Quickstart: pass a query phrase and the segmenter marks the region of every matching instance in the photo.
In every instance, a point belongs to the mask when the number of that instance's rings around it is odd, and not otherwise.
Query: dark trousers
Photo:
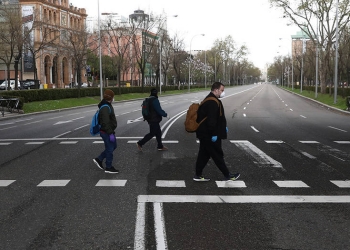
[[[212,158],[214,162],[219,169],[223,174],[225,177],[229,177],[229,171],[226,165],[224,160],[224,156],[221,143],[221,139],[217,139],[217,141],[213,142],[209,139],[199,139],[200,143],[199,150],[196,163],[196,174],[197,176],[201,176],[204,169],[210,158]]]
[[[138,141],[138,143],[141,147],[142,146],[155,136],[158,144],[157,148],[163,148],[163,146],[161,138],[161,131],[160,124],[158,123],[149,123],[150,132],[144,136],[144,138]]]
[[[113,152],[117,147],[117,143],[115,139],[115,142],[111,142],[107,133],[101,132],[100,135],[104,142],[105,149],[98,157],[99,160],[102,161],[105,159],[106,159],[106,168],[110,168],[112,167],[113,157]]]

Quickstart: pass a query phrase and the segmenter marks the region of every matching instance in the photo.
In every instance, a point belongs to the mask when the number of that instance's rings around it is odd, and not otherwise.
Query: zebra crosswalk
[[[281,188],[313,188],[301,180],[272,180],[276,187]],[[95,184],[90,184],[98,187],[126,187],[130,181],[123,179],[101,179]],[[184,188],[188,187],[185,180],[156,180],[155,187],[160,188]],[[235,181],[215,181],[216,187],[219,188],[244,188],[251,187],[253,186],[248,186],[244,180],[237,180]],[[64,187],[68,185],[72,180],[68,179],[58,179],[54,180],[53,179],[49,180],[44,180],[37,184],[36,187]],[[339,188],[350,188],[350,180],[329,180],[329,182],[333,184]],[[0,187],[8,187],[11,185],[15,185],[16,180],[0,180]]]

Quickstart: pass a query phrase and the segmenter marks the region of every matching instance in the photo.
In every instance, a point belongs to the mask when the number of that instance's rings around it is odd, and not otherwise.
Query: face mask
[[[225,91],[224,91],[220,94],[220,98],[223,98],[225,95]]]

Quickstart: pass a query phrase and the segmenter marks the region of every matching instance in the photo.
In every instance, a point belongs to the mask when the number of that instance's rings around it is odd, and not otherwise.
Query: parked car
[[[35,82],[33,81],[25,81],[22,85],[22,89],[35,89]]]
[[[8,86],[7,80],[5,80],[0,86],[0,90],[6,90]],[[10,80],[10,90],[15,90],[15,80]],[[20,89],[21,87],[20,82],[18,82],[18,88]]]

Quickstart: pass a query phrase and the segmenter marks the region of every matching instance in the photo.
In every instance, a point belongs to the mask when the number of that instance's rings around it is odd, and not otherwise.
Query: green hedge
[[[337,94],[338,96],[342,96],[347,97],[345,96],[350,96],[350,88],[337,87]],[[304,86],[303,84],[303,90],[307,91],[311,91],[315,92],[315,86]],[[295,90],[296,89],[300,89],[300,86],[298,85],[294,85]],[[329,87],[326,88],[326,93],[329,93]],[[318,87],[318,91],[320,94],[321,89],[322,88]],[[334,90],[332,87],[332,95]]]
[[[48,100],[57,100],[69,98],[90,97],[96,96],[100,96],[100,87],[89,87],[87,88],[82,88],[56,89],[34,89],[26,90],[4,91],[0,91],[0,96],[7,98],[20,98],[20,106],[23,107],[23,103]],[[113,90],[116,95],[122,94],[135,93],[149,93],[153,87],[120,87],[109,87],[107,88]],[[172,90],[176,90],[178,86],[163,86],[161,91]]]

